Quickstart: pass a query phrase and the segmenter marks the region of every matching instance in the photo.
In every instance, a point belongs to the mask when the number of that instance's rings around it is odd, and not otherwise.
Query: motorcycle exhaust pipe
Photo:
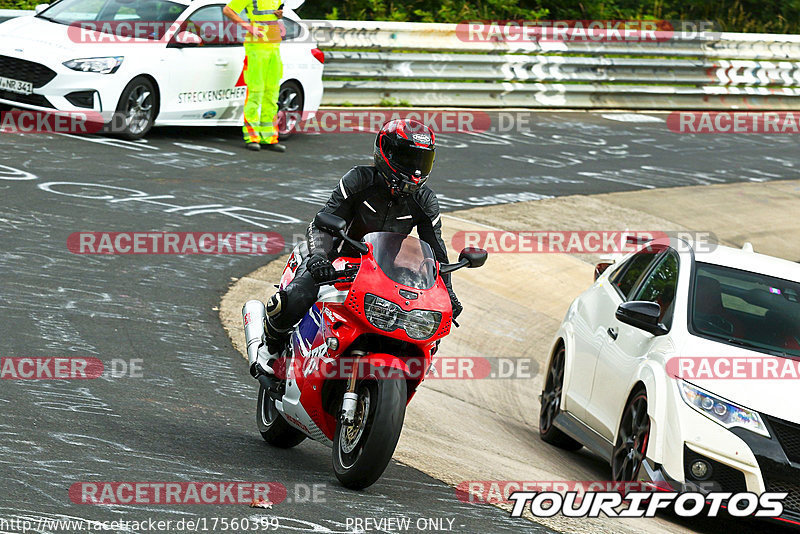
[[[258,349],[265,341],[265,336],[264,323],[266,315],[264,304],[258,300],[249,300],[243,307],[242,312],[246,343],[248,360],[251,368],[258,361],[257,357]]]

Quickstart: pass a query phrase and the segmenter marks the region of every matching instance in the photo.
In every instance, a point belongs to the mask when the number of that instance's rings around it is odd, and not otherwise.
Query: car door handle
[[[216,66],[227,66],[229,63],[229,61],[225,59],[217,59],[215,63]]]
[[[611,327],[607,329],[607,334],[613,339],[611,340],[616,340],[618,336],[618,332],[617,328]]]

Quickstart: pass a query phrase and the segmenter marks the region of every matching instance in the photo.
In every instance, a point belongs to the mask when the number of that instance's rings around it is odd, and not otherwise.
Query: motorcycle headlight
[[[364,299],[365,303],[365,314],[368,321],[374,326],[382,330],[389,331],[395,330],[397,327],[398,316],[402,310],[397,304],[372,294],[367,294]]]
[[[742,427],[769,438],[770,435],[763,422],[759,413],[734,404],[684,381],[679,381],[679,389],[683,400],[691,407],[702,414],[727,428],[736,427]]]
[[[440,312],[424,310],[412,310],[406,314],[403,328],[411,338],[421,340],[427,339],[433,336],[437,330],[442,316]]]
[[[365,305],[365,315],[368,321],[375,327],[388,332],[401,328],[413,339],[423,340],[432,337],[437,330],[441,321],[442,313],[426,310],[413,310],[406,312],[397,304],[372,294],[367,294],[364,299]]]
[[[64,62],[63,65],[70,69],[82,72],[86,72],[106,74],[110,74],[116,72],[120,66],[124,58],[119,56],[115,57],[106,57],[90,58],[74,59]]]

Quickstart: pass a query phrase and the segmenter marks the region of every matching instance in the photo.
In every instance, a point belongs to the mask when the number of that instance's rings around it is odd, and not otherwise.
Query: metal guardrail
[[[659,39],[648,42],[476,42],[462,39],[454,24],[416,24],[387,22],[309,21],[313,37],[326,52],[324,104],[374,105],[382,101],[415,105],[438,105],[484,107],[539,107],[657,109],[800,109],[800,36],[790,35],[719,33],[711,34],[659,33]]]
[[[323,104],[377,105],[383,103],[435,106],[566,108],[800,110],[800,35],[717,33],[671,33],[651,42],[567,42],[563,41],[483,42],[464,40],[456,24],[436,24],[309,20],[310,37],[326,52]],[[32,11],[0,10],[0,20],[28,14]]]

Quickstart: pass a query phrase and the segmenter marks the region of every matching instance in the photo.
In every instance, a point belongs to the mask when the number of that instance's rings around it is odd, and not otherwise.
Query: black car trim
[[[569,412],[560,411],[553,422],[556,427],[594,452],[598,454],[610,463],[612,458],[613,448],[613,444]]]

